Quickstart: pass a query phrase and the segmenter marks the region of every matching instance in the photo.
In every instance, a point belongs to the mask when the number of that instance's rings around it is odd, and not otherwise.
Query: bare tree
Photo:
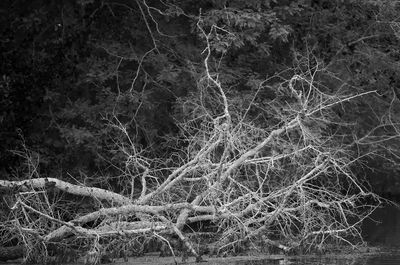
[[[179,104],[187,116],[180,124],[181,134],[175,139],[182,148],[171,154],[171,162],[143,156],[122,123],[117,120],[113,125],[124,133],[126,139],[120,139],[120,151],[126,156],[125,167],[120,169],[132,180],[132,185],[122,194],[80,183],[71,183],[55,178],[42,178],[37,168],[38,160],[30,151],[24,152],[29,166],[25,180],[17,181],[0,180],[0,187],[9,189],[8,204],[12,210],[6,221],[2,223],[1,234],[6,236],[3,241],[15,237],[25,244],[26,258],[38,254],[38,249],[45,255],[49,243],[72,239],[86,241],[86,263],[97,264],[102,254],[113,246],[113,239],[126,238],[125,244],[139,245],[151,239],[164,241],[173,250],[178,247],[170,240],[174,234],[194,256],[201,260],[201,251],[193,243],[193,237],[186,228],[196,223],[206,223],[213,226],[213,237],[207,241],[218,253],[233,251],[251,245],[256,247],[271,246],[287,251],[301,247],[306,249],[323,248],[334,239],[356,246],[351,237],[362,240],[358,226],[378,204],[379,198],[362,186],[350,170],[350,165],[359,158],[351,152],[355,144],[340,134],[341,128],[353,126],[340,120],[333,109],[356,98],[365,96],[375,91],[358,94],[341,93],[339,88],[332,92],[317,81],[321,75],[330,74],[314,56],[299,57],[291,78],[271,84],[270,79],[262,81],[252,95],[238,95],[223,86],[218,73],[212,65],[212,46],[209,39],[221,30],[214,26],[207,34],[199,21],[198,27],[205,40],[203,76],[197,82],[197,92]],[[60,205],[75,207],[72,202],[50,201],[48,193],[55,189],[79,198],[89,198],[96,207],[81,215],[74,211],[71,218],[67,218]],[[278,99],[259,103],[257,99],[260,92],[267,88],[274,89]],[[137,186],[140,182],[140,193],[135,193]]]

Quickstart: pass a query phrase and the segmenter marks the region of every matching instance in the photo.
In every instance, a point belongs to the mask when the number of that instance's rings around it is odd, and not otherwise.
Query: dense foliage
[[[118,133],[109,126],[117,119],[125,126],[140,149],[151,154],[171,152],[168,136],[177,134],[179,124],[187,113],[182,110],[182,103],[196,93],[196,83],[202,68],[201,62],[204,43],[196,26],[201,16],[201,26],[210,31],[210,41],[215,58],[212,65],[221,74],[220,81],[234,95],[234,100],[245,100],[265,77],[270,77],[269,84],[261,90],[257,98],[262,105],[276,98],[278,91],[273,85],[293,74],[292,67],[302,56],[311,56],[333,75],[328,78],[322,76],[320,80],[331,92],[339,88],[357,91],[377,90],[377,94],[348,105],[350,112],[343,107],[337,114],[349,120],[357,119],[359,136],[381,123],[382,115],[396,125],[396,103],[398,94],[398,25],[396,19],[397,4],[368,1],[227,1],[139,2],[70,1],[59,3],[39,1],[6,1],[2,3],[1,84],[1,168],[3,176],[11,178],[16,167],[20,162],[10,150],[21,150],[21,141],[40,154],[42,173],[53,174],[79,173],[89,177],[108,172],[115,174],[109,163],[119,163],[120,154],[113,152]]]
[[[400,55],[400,23],[397,16],[400,6],[396,1],[334,0],[290,0],[284,1],[264,0],[165,0],[108,1],[84,0],[52,1],[8,1],[0,2],[1,47],[0,114],[0,178],[10,180],[25,179],[27,172],[37,172],[41,175],[107,189],[124,194],[133,186],[131,193],[141,193],[140,176],[150,167],[161,169],[152,173],[157,179],[163,179],[185,159],[184,154],[197,153],[202,147],[203,140],[211,135],[213,122],[224,113],[225,99],[229,104],[229,118],[234,124],[243,121],[249,129],[237,128],[230,146],[219,146],[209,159],[214,164],[229,158],[224,150],[229,150],[231,156],[238,156],[261,139],[273,128],[278,128],[300,113],[309,140],[292,133],[277,140],[263,153],[286,153],[317,142],[340,151],[334,154],[352,162],[353,170],[360,178],[368,173],[381,192],[399,192],[400,181],[388,177],[398,170],[399,145]],[[291,182],[291,175],[298,175],[298,165],[288,159],[276,174],[277,182]],[[313,102],[332,107],[328,112],[321,108]],[[310,96],[307,85],[319,91]],[[220,96],[217,87],[225,91],[226,98]],[[300,100],[309,93],[310,103]],[[304,106],[314,109],[309,117]],[[218,80],[218,86],[211,87],[212,80]],[[299,157],[300,164],[311,158]],[[194,196],[187,192],[181,196]],[[384,187],[390,180],[390,188]],[[317,112],[318,118],[310,117]]]

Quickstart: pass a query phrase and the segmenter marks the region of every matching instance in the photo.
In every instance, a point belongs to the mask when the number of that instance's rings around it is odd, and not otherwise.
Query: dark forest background
[[[97,176],[116,177],[121,166],[121,153],[115,149],[122,134],[111,125],[117,120],[123,124],[140,151],[151,157],[168,158],[172,150],[183,148],[170,141],[180,135],[179,124],[189,115],[184,103],[197,93],[196,83],[202,70],[202,52],[205,46],[196,25],[201,14],[204,28],[215,24],[221,29],[211,36],[215,67],[220,74],[223,87],[227,88],[233,101],[246,101],[264,78],[269,78],[267,84],[257,97],[257,104],[262,107],[274,100],[286,101],[279,94],[278,82],[295,74],[293,68],[303,55],[312,58],[331,73],[330,77],[322,76],[317,80],[332,92],[343,89],[358,93],[375,90],[373,94],[360,98],[336,108],[335,112],[344,120],[355,121],[351,135],[362,138],[366,132],[371,132],[370,144],[359,145],[362,153],[374,152],[378,156],[362,158],[356,168],[360,176],[368,175],[377,192],[396,193],[400,192],[400,183],[398,179],[398,136],[400,81],[399,69],[400,47],[399,5],[395,1],[319,0],[272,1],[244,0],[220,1],[216,0],[186,1],[105,1],[83,0],[59,1],[1,1],[0,84],[0,170],[2,179],[15,179],[24,160],[20,152],[29,147],[40,159],[40,171],[42,175],[66,178],[74,177],[99,186]],[[377,140],[383,135],[393,135],[384,141]]]

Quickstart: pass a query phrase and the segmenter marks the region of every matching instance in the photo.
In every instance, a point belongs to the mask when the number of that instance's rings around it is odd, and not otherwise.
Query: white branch
[[[20,181],[16,181],[0,180],[0,187],[13,188],[18,187],[23,191],[35,189],[44,189],[49,186],[53,186],[58,189],[70,194],[78,195],[83,196],[89,196],[101,200],[105,200],[121,205],[131,204],[131,200],[124,196],[101,188],[89,187],[78,185],[73,184],[54,178],[36,178],[32,179]]]

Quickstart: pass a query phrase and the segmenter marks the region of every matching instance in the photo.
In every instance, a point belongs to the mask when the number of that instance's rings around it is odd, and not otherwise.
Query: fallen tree
[[[286,252],[302,248],[306,250],[321,249],[336,239],[354,246],[361,240],[359,225],[379,203],[379,199],[363,187],[349,168],[359,158],[351,152],[356,142],[345,142],[350,137],[336,134],[352,124],[342,122],[335,114],[334,108],[356,98],[368,95],[374,91],[358,94],[330,94],[314,78],[325,71],[317,60],[313,61],[308,58],[300,62],[293,76],[275,85],[278,100],[272,100],[265,105],[257,103],[257,94],[270,85],[265,81],[260,83],[251,98],[227,93],[209,63],[212,49],[210,39],[217,29],[213,27],[208,34],[198,25],[206,41],[203,76],[198,82],[198,89],[183,105],[188,116],[181,123],[181,136],[175,139],[180,145],[181,149],[171,153],[172,161],[155,160],[141,155],[123,124],[118,121],[112,124],[125,134],[126,138],[120,149],[126,156],[125,170],[132,180],[131,190],[121,194],[105,189],[63,179],[41,177],[37,166],[39,162],[28,151],[24,153],[30,165],[26,180],[0,180],[0,187],[7,191],[5,200],[9,209],[0,232],[4,243],[17,239],[19,245],[24,245],[26,259],[46,259],[50,254],[49,245],[77,246],[86,253],[86,263],[97,264],[103,255],[116,249],[116,241],[125,246],[131,246],[139,252],[152,240],[164,242],[173,253],[179,248],[188,249],[200,262],[203,252],[195,242],[212,245],[217,253],[230,253],[253,246],[261,251],[267,247],[278,248]],[[82,213],[78,212],[77,207],[85,200],[91,206]],[[57,201],[57,193],[68,194],[70,201]],[[202,239],[201,232],[212,231],[212,238]],[[183,243],[179,247],[172,242],[174,237]],[[69,210],[68,214],[61,209],[67,205]],[[259,110],[256,115],[252,113],[255,108]],[[195,230],[195,226],[200,224],[202,228]]]

